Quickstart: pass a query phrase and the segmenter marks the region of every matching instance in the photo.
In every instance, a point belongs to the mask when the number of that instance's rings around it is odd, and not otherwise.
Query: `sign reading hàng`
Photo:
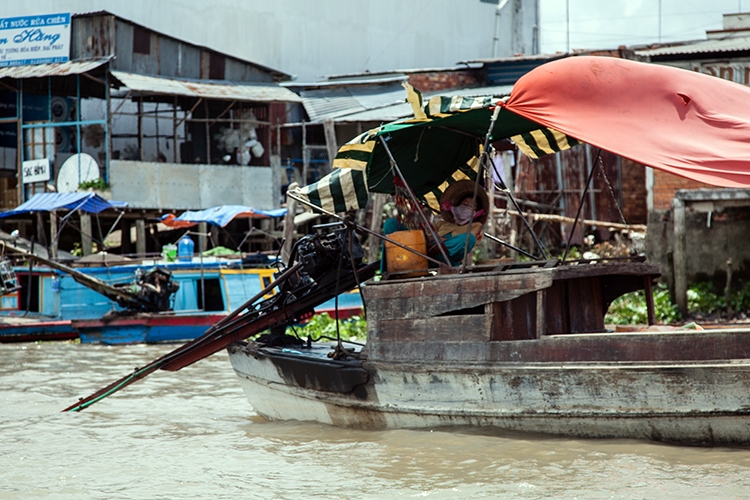
[[[70,26],[71,18],[70,13],[61,13],[43,15],[6,18],[0,18],[0,67],[67,62],[69,58],[70,46]]]

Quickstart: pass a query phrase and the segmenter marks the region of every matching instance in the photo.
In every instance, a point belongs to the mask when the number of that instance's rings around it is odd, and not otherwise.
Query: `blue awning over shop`
[[[235,218],[278,218],[286,215],[287,209],[263,210],[241,205],[224,205],[210,208],[198,211],[187,211],[177,217],[172,214],[167,214],[161,218],[161,222],[170,227],[188,227],[203,222],[222,227],[224,227]]]
[[[43,211],[48,212],[59,209],[76,210],[80,210],[91,213],[98,213],[104,210],[112,208],[125,208],[128,204],[124,202],[107,200],[92,192],[74,192],[72,193],[38,193],[33,196],[27,201],[14,209],[8,211],[0,212],[0,218],[22,214]]]

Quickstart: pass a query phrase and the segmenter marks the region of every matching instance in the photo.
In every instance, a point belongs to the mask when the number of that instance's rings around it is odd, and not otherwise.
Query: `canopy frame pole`
[[[484,231],[484,236],[488,237],[491,240],[495,242],[522,254],[532,259],[536,259],[536,257],[532,254],[498,238]]]
[[[382,136],[378,136],[389,158],[391,166],[404,184],[408,194],[412,201],[417,206],[421,206],[403,175],[398,166],[396,161],[387,145],[385,140]],[[450,260],[440,238],[422,210],[419,210],[419,214],[425,223],[425,227],[429,230],[431,236],[436,243],[444,259],[446,264],[450,265]]]
[[[497,170],[493,161],[493,169],[499,182],[501,190],[510,201],[519,213],[523,212],[514,197]],[[528,221],[525,217],[521,217],[525,226],[526,226],[540,251],[543,259],[548,259],[548,256],[544,247]]]
[[[569,251],[573,235],[581,213],[585,200],[587,192],[592,181],[594,172],[599,165],[601,158],[601,147],[597,152],[596,158],[593,165],[591,167],[586,184],[582,193],[575,218],[566,244],[566,248],[562,258],[562,262],[565,262],[567,256]]]
[[[352,224],[357,226],[361,231],[385,241],[389,242],[401,248],[421,257],[425,258],[429,261],[442,267],[447,265],[427,255],[423,254],[412,248],[408,247],[381,234],[371,230],[354,222],[349,221],[342,217],[336,214],[311,203],[301,198],[296,196],[290,192],[287,192],[287,196],[310,208],[321,212],[326,215],[333,217],[337,219],[346,225]]]
[[[491,134],[500,112],[501,107],[497,105],[493,111],[491,120],[484,140],[482,152],[477,170],[472,200],[472,212],[465,240],[464,249],[464,257],[462,260],[461,272],[464,272],[469,260],[468,252],[469,238],[471,234],[471,226],[473,225],[476,212],[476,202],[480,180],[484,169],[486,169],[486,164],[488,157],[488,151]],[[491,207],[484,207],[489,212],[495,206]]]

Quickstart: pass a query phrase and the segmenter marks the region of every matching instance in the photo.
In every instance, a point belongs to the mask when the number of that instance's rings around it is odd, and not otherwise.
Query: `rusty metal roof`
[[[664,46],[652,49],[636,50],[635,53],[640,56],[646,56],[650,57],[672,55],[682,55],[708,53],[715,53],[730,52],[750,50],[750,36],[744,36],[740,37],[731,37],[716,39],[711,39],[694,42],[668,46]]]
[[[340,95],[338,99],[329,94],[313,96],[308,95],[303,92],[303,103],[311,121],[316,122],[331,118],[336,122],[387,122],[413,115],[413,111],[410,103],[405,102],[406,92],[400,85],[397,89],[380,86],[381,95],[377,96],[373,93],[369,95],[363,100],[364,95],[351,95],[349,99]],[[481,97],[485,96],[502,97],[509,95],[513,85],[500,85],[474,88],[460,88],[433,92],[422,94],[425,101],[435,95],[450,97],[456,96],[471,97]]]
[[[233,82],[222,83],[203,81],[174,79],[158,76],[151,76],[115,71],[110,73],[127,88],[133,91],[145,94],[177,95],[212,99],[263,102],[301,102],[301,98],[291,91],[275,84],[249,84]]]
[[[57,63],[17,66],[4,67],[0,68],[0,78],[7,78],[22,79],[56,76],[65,76],[85,73],[94,69],[110,61],[112,57],[95,59],[70,61],[61,63]]]

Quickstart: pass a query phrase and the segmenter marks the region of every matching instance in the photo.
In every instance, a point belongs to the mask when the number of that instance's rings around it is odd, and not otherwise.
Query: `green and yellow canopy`
[[[434,209],[438,211],[440,197],[450,184],[460,180],[476,178],[482,146],[498,102],[496,98],[433,97],[424,106],[418,93],[407,85],[407,100],[413,104],[415,117],[389,123],[363,133],[343,145],[333,161],[334,171],[314,184],[297,189],[294,195],[331,212],[341,212],[365,207],[370,192],[394,194],[394,172],[390,158],[383,144],[385,142],[395,161],[414,193]],[[533,158],[566,149],[579,142],[553,130],[544,128],[505,109],[501,109],[490,133],[490,141],[511,138],[527,154]]]

